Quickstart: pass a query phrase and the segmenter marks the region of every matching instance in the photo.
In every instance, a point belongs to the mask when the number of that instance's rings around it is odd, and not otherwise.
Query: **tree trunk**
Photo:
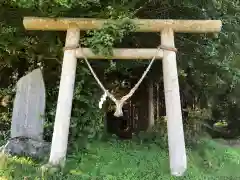
[[[148,120],[149,118],[148,123],[148,129],[151,129],[154,125],[154,104],[153,100],[154,102],[153,91],[153,83],[150,79],[150,82],[148,84],[148,95],[149,93],[148,102]]]

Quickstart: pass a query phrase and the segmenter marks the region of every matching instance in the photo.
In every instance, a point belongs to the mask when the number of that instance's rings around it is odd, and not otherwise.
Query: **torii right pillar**
[[[175,176],[182,176],[187,168],[187,159],[185,145],[183,126],[182,118],[181,105],[179,87],[177,67],[176,58],[176,52],[168,50],[164,50],[163,55],[163,63],[162,61],[163,66],[164,88],[165,97],[166,113],[167,120],[168,138],[169,153],[170,165],[171,174]],[[171,48],[175,48],[174,37],[174,31],[169,28],[165,28],[161,33],[161,45]]]

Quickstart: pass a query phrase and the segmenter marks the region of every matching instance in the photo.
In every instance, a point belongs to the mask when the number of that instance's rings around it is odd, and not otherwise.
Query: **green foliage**
[[[184,126],[185,138],[187,145],[196,145],[203,135],[205,135],[206,129],[207,119],[208,121],[210,117],[211,119],[211,111],[208,109],[195,109],[193,110],[189,109],[188,112],[188,117],[185,121],[184,119]]]
[[[82,147],[87,147],[87,140],[90,139],[97,138],[101,137],[103,131],[104,119],[104,111],[100,110],[98,106],[99,98],[101,96],[101,92],[95,81],[93,79],[88,69],[82,65],[77,69],[78,73],[76,78],[76,82],[74,96],[72,113],[71,126],[70,130],[71,132],[71,141],[70,141],[75,148]]]
[[[223,23],[222,32],[217,36],[202,34],[176,34],[176,45],[179,50],[178,55],[178,66],[181,73],[180,80],[181,89],[184,93],[187,105],[191,109],[195,111],[195,107],[212,111],[212,116],[208,122],[210,126],[224,119],[227,123],[227,130],[233,138],[239,136],[240,123],[238,110],[240,106],[239,89],[240,69],[239,60],[240,25],[239,12],[240,6],[238,0],[231,1],[227,0],[200,1],[190,0],[180,2],[171,0],[165,1],[148,1],[136,0],[131,2],[127,1],[85,0],[80,1],[68,0],[41,1],[25,0],[8,0],[0,4],[0,81],[1,87],[13,99],[15,85],[17,80],[28,72],[38,67],[42,67],[47,90],[46,138],[51,140],[52,128],[55,114],[62,59],[62,47],[64,46],[65,34],[61,32],[44,32],[27,31],[22,28],[22,16],[44,16],[55,17],[59,16],[74,17],[87,17],[117,19],[118,23],[107,22],[101,30],[88,32],[83,43],[93,49],[95,53],[110,55],[112,47],[116,45],[126,47],[138,45],[138,47],[155,47],[156,41],[159,37],[159,32],[155,35],[137,33],[126,36],[136,28],[130,18],[189,19],[221,19]],[[73,118],[71,122],[72,142],[76,142],[81,136],[80,129],[93,135],[102,130],[102,111],[98,111],[97,104],[100,93],[91,76],[87,70],[83,70],[84,66],[79,64],[73,108]],[[108,68],[103,62],[97,63],[95,70],[101,70],[105,68],[107,73],[100,79],[105,80],[108,73],[117,70],[131,78],[132,70],[145,64],[140,62],[133,63],[129,61],[123,63],[119,61]],[[12,107],[11,101],[8,107],[1,107],[0,118],[2,122],[10,122]],[[159,68],[151,72],[154,77],[159,77]],[[107,81],[105,86],[111,86],[111,82]],[[0,96],[5,97],[4,93],[1,89]],[[189,120],[190,125],[193,121]]]
[[[123,38],[131,32],[136,28],[133,23],[132,23],[128,17],[121,19],[118,18],[118,21],[114,22],[110,21],[104,24],[101,30],[88,31],[88,35],[89,37],[85,40],[84,44],[88,46],[92,49],[95,54],[101,54],[105,56],[111,56],[113,52],[112,49],[116,42],[121,42]]]
[[[202,139],[202,140],[194,150],[197,149],[197,154],[202,158],[202,162],[198,161],[199,165],[204,166],[202,167],[206,168],[205,172],[210,173],[218,173],[223,176],[226,172],[226,171],[231,172],[233,177],[236,176],[237,170],[236,168],[240,166],[240,161],[239,150],[237,149],[229,148],[225,148],[228,146],[224,146],[212,140],[206,139]],[[229,168],[228,170],[224,168]],[[229,166],[230,167],[232,168],[230,170]]]
[[[211,118],[211,111],[206,109],[189,109],[188,112],[188,118],[183,120],[185,142],[188,148],[196,145],[197,144],[198,144],[202,137],[207,136],[206,132],[205,134],[207,128],[209,128],[209,127],[206,122]],[[145,144],[148,143],[152,143],[157,145],[161,147],[162,148],[167,148],[168,146],[168,138],[167,125],[167,121],[166,117],[159,117],[161,118],[155,120],[155,123],[153,127],[149,131],[145,132],[140,132],[136,138],[137,142],[140,142]]]
[[[45,139],[50,141],[53,129],[58,93],[59,77],[61,70],[62,48],[65,38],[61,38],[62,34],[60,33],[53,37],[51,32],[41,33],[41,34],[33,32],[30,36],[26,33],[22,33],[22,27],[18,26],[14,27],[15,20],[10,26],[3,22],[1,30],[2,38],[0,42],[1,57],[7,60],[2,64],[7,63],[10,69],[9,81],[4,84],[10,84],[9,88],[5,90],[11,91],[17,80],[31,70],[40,66],[43,68],[44,75],[47,91],[47,105],[45,119],[46,119],[45,132]],[[100,136],[103,128],[103,111],[97,107],[99,98],[101,96],[99,87],[97,86],[88,69],[82,64],[79,64],[77,71],[74,97],[70,131],[70,145],[86,147],[87,145],[87,139],[91,139]],[[126,15],[127,13],[116,11],[110,6],[108,6],[108,10],[105,16],[111,16],[112,19],[119,19],[118,23],[106,23],[103,29],[88,33],[88,37],[85,38],[85,42],[92,48],[98,50],[98,53],[108,53],[112,51],[112,46],[117,42],[121,42],[124,36],[134,29],[134,26]],[[56,15],[61,8],[69,9],[78,7],[87,8],[100,5],[98,1],[83,1],[79,2],[71,1],[56,1],[52,2],[48,1],[29,1],[22,0],[18,1],[10,1],[8,5],[16,5],[21,12],[21,8],[28,8],[42,14],[48,14],[49,16]],[[1,112],[1,118],[10,121],[12,108],[11,110],[10,106]],[[17,39],[21,40],[14,46],[12,46]],[[15,93],[11,93],[11,97],[12,99]],[[21,62],[21,66],[17,65],[17,63]],[[101,37],[100,41],[94,42]],[[15,11],[14,13],[18,12],[18,8]],[[4,96],[3,91],[0,95]],[[58,9],[54,8],[55,4]],[[2,121],[5,125],[10,126]],[[8,14],[7,10],[5,14]],[[9,54],[11,55],[9,59]]]
[[[180,179],[220,179],[224,176],[229,176],[225,179],[239,179],[239,152],[235,149],[222,147],[211,141],[199,142],[199,135],[202,131],[202,124],[206,118],[208,123],[212,127],[215,123],[223,120],[227,122],[227,129],[217,136],[239,137],[240,119],[239,109],[240,105],[239,87],[240,73],[240,56],[239,52],[240,32],[240,5],[238,0],[216,0],[204,1],[188,0],[179,2],[171,0],[165,1],[148,1],[136,0],[131,2],[127,1],[85,0],[80,1],[70,0],[39,1],[27,0],[10,0],[0,3],[0,89],[1,102],[5,96],[10,96],[9,105],[0,107],[0,124],[5,126],[9,129],[15,85],[17,80],[31,70],[38,67],[43,67],[47,92],[46,129],[45,138],[51,140],[58,93],[59,79],[61,70],[62,50],[64,44],[65,34],[60,32],[41,32],[25,31],[22,26],[22,17],[27,15],[57,17],[55,16],[78,17],[86,17],[118,19],[118,23],[107,22],[101,30],[88,32],[83,42],[97,53],[110,56],[112,47],[119,44],[124,47],[138,44],[138,47],[155,47],[155,40],[159,38],[159,32],[157,35],[141,34],[128,36],[126,41],[124,37],[136,28],[128,19],[137,17],[141,18],[178,19],[221,19],[223,23],[222,32],[217,36],[202,34],[176,34],[176,45],[179,50],[178,57],[178,65],[180,73],[180,83],[189,112],[189,118],[184,121],[187,143],[191,142],[191,138],[199,144],[195,146],[198,150],[189,151],[189,168],[186,177]],[[80,61],[77,71],[76,83],[70,131],[70,144],[75,153],[68,160],[67,164],[68,172],[62,172],[46,179],[87,179],[91,178],[108,179],[140,179],[144,177],[148,179],[170,179],[169,172],[167,151],[159,150],[167,147],[166,121],[159,120],[153,132],[140,134],[140,146],[129,142],[121,143],[113,142],[108,144],[94,143],[91,148],[88,140],[100,136],[103,128],[103,112],[97,106],[100,95],[100,90],[94,81],[91,74]],[[1,164],[0,177],[12,179],[27,177],[32,178],[41,178],[41,173],[37,170],[40,165],[30,160],[14,158],[8,159],[0,158],[0,161],[5,159],[7,163]],[[117,62],[124,74],[131,76],[130,70],[145,64],[139,62],[135,63],[127,62]],[[76,152],[80,146],[92,150],[86,154],[82,152]],[[96,70],[107,68],[102,63],[98,63]],[[155,77],[159,77],[159,69],[151,72]],[[107,69],[111,72],[118,68]]]
[[[12,111],[12,101],[13,99],[11,98],[15,92],[10,90],[12,89],[9,87],[8,89],[4,88],[0,89],[0,124],[0,141],[8,138],[10,134],[9,129],[11,123]]]
[[[167,122],[165,118],[163,117],[160,118],[155,120],[155,123],[153,127],[146,132],[140,132],[135,139],[138,142],[147,146],[147,144],[154,144],[162,148],[166,149],[168,146],[168,141],[167,126]]]
[[[41,0],[37,1],[33,0],[11,0],[8,2],[12,5],[14,5],[21,8],[30,8],[40,10],[43,12],[45,11],[45,13],[50,13],[51,15],[51,10],[57,11],[60,9],[67,11],[65,10],[71,9],[77,7],[88,8],[91,6],[98,5],[98,6],[100,5],[100,1],[98,0],[84,0],[80,1],[70,0]],[[47,9],[48,7],[48,11]]]
[[[88,139],[92,139],[97,137],[101,137],[101,133],[103,128],[103,122],[104,114],[102,110],[99,110],[98,105],[99,97],[101,96],[99,88],[93,80],[91,74],[87,68],[83,64],[77,67],[75,87],[74,95],[73,99],[72,116],[71,118],[69,144],[73,150],[80,147],[85,148],[87,145]],[[47,89],[47,99],[51,98],[47,105],[46,120],[45,135],[45,139],[51,141],[51,137],[53,129],[54,118],[55,118],[57,100],[58,90],[57,86],[54,85],[53,88]]]
[[[204,139],[195,150],[188,150],[188,169],[184,177],[179,177],[177,178],[170,176],[169,165],[168,151],[154,144],[142,145],[128,141],[122,142],[117,141],[105,142],[95,142],[91,144],[88,152],[76,152],[68,156],[66,167],[63,171],[53,174],[42,173],[40,169],[41,163],[35,162],[30,159],[20,158],[15,157],[9,158],[3,155],[0,159],[0,177],[2,178],[18,180],[25,178],[32,179],[55,179],[61,180],[65,179],[72,180],[78,179],[82,180],[89,179],[104,179],[118,180],[123,179],[130,180],[146,179],[150,180],[155,179],[175,179],[190,180],[194,179],[199,180],[206,179],[213,180],[229,179],[236,180],[240,178],[239,170],[240,150],[223,146],[213,141]]]

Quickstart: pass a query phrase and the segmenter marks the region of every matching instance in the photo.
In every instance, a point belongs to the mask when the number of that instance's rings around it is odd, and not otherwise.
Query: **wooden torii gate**
[[[73,47],[69,49],[65,49],[64,53],[59,93],[52,142],[49,164],[56,165],[60,165],[64,166],[66,157],[70,120],[71,116],[72,102],[75,80],[75,76],[77,63],[77,58],[83,58],[84,56],[90,59],[107,59],[107,58],[99,55],[95,55],[89,48],[84,48],[80,49],[79,45],[80,31],[100,29],[107,20],[101,19],[75,18],[51,18],[25,17],[23,21],[24,27],[28,30],[59,31],[67,31],[66,38],[65,47]],[[184,136],[179,90],[179,86],[176,59],[176,52],[167,50],[160,50],[155,59],[163,59],[163,67],[164,85],[168,136],[169,153],[171,174],[177,176],[181,176],[187,168],[187,161]],[[219,20],[165,20],[141,19],[139,20],[132,20],[137,26],[137,32],[157,32],[161,33],[161,46],[175,48],[174,37],[174,33],[215,33],[220,32],[223,23]],[[113,55],[112,59],[151,59],[156,51],[156,49],[126,49],[120,48],[113,50]]]

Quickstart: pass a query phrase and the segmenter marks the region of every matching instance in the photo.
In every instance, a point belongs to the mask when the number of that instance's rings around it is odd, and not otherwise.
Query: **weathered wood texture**
[[[121,48],[113,49],[113,56],[109,57],[106,57],[102,55],[98,55],[93,53],[90,48],[83,48],[81,49],[77,49],[76,52],[76,57],[78,58],[82,58],[84,54],[84,56],[90,59],[116,59],[127,60],[131,59],[148,60],[153,58],[157,51],[158,50],[153,48],[143,49],[145,48],[135,49],[136,48],[129,49]],[[163,55],[163,51],[161,50],[159,50],[157,56],[156,54],[156,59],[162,59]]]
[[[75,50],[66,50],[64,53],[62,69],[59,91],[57,107],[53,134],[51,150],[50,156],[49,163],[55,165],[60,165],[64,166],[67,151],[68,139],[70,120],[71,116],[72,104],[73,95],[75,80],[76,69],[77,63],[77,59],[75,55]],[[80,36],[80,32],[78,28],[72,28],[67,31],[65,46],[68,47],[77,46]]]
[[[165,97],[166,111],[168,135],[168,140],[169,152],[170,164],[171,174],[177,176],[182,176],[186,170],[187,166],[187,160],[186,155],[184,135],[182,117],[179,87],[176,58],[176,52],[164,50],[163,65],[164,89]],[[174,39],[174,32],[170,29],[165,29],[161,34],[161,41],[163,45],[173,47],[175,46]]]
[[[222,22],[219,20],[175,20],[167,19],[169,20],[149,19],[134,19],[133,21],[137,26],[137,32],[159,32],[166,28],[171,28],[174,32],[189,33],[212,33],[219,32],[222,26]],[[66,31],[73,24],[77,25],[79,29],[83,30],[87,30],[100,29],[107,20],[105,19],[101,19],[79,18],[55,18],[33,17],[24,17],[23,22],[25,28],[29,30],[49,30]]]

